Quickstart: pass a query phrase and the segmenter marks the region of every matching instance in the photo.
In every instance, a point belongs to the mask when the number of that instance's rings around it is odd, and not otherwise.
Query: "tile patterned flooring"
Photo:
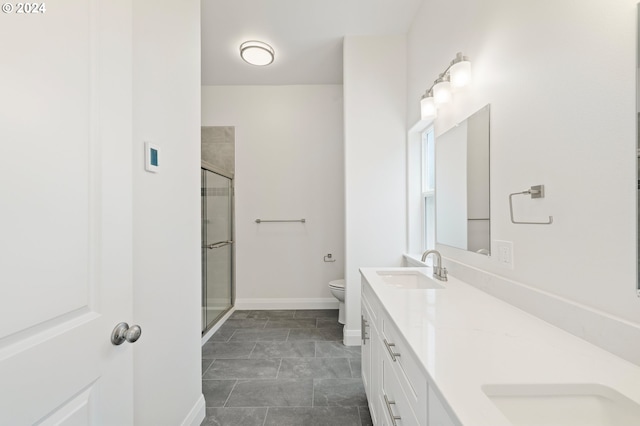
[[[202,348],[202,384],[206,405],[206,417],[203,426],[368,426],[372,424],[360,372],[360,347],[347,347],[342,344],[342,327],[337,321],[337,310],[299,310],[255,311],[236,311]]]

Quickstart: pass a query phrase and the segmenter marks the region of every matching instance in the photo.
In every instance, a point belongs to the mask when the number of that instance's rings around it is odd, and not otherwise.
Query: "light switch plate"
[[[156,145],[150,142],[145,142],[145,168],[148,172],[157,173],[159,170],[159,160],[160,148]]]
[[[496,258],[500,266],[506,269],[514,270],[513,261],[513,243],[509,241],[505,241],[495,240],[496,248]]]

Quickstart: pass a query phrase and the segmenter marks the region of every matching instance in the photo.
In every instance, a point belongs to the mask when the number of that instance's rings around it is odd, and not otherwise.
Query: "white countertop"
[[[386,285],[375,271],[418,270],[431,277],[431,268],[360,268],[361,272],[371,286],[385,310],[397,326],[421,363],[432,384],[437,387],[464,426],[511,426],[509,422],[483,392],[480,386],[490,384],[600,384],[612,388],[640,405],[640,367],[618,357],[451,276],[447,282],[441,283],[447,288],[436,290],[403,290]]]

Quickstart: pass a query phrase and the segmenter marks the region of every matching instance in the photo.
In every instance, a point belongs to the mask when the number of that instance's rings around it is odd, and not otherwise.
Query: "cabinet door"
[[[378,411],[375,406],[376,396],[378,392],[378,380],[376,380],[376,370],[378,355],[377,349],[378,335],[369,309],[363,298],[362,309],[362,342],[361,350],[362,354],[362,378],[366,394],[368,399],[370,411],[374,425],[377,425]]]
[[[381,314],[379,321],[380,326],[379,331],[379,336],[382,341],[388,343],[384,347],[384,355],[390,362],[399,380],[399,384],[402,388],[414,413],[421,424],[427,424],[427,409],[426,405],[427,397],[427,379],[420,366],[420,361],[415,356],[399,330],[386,314]]]
[[[428,394],[428,422],[429,426],[456,426],[456,422],[451,418],[440,399],[436,394],[433,389],[429,385]]]
[[[420,426],[420,423],[412,410],[408,400],[400,384],[400,379],[397,377],[389,357],[385,356],[381,356],[380,363],[381,367],[380,384],[381,393],[378,398],[379,402],[380,412],[379,418],[387,424],[394,426]]]
[[[362,360],[361,364],[362,372],[362,378],[367,396],[370,398],[371,394],[371,373],[372,357],[371,324],[371,318],[368,310],[365,304],[363,302],[361,310],[361,346]]]

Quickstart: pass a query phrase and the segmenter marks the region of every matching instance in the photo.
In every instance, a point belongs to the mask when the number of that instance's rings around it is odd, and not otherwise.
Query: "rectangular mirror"
[[[438,244],[450,246],[486,255],[490,254],[491,245],[490,226],[490,105],[487,105],[451,129],[436,138],[436,171],[436,240]]]

